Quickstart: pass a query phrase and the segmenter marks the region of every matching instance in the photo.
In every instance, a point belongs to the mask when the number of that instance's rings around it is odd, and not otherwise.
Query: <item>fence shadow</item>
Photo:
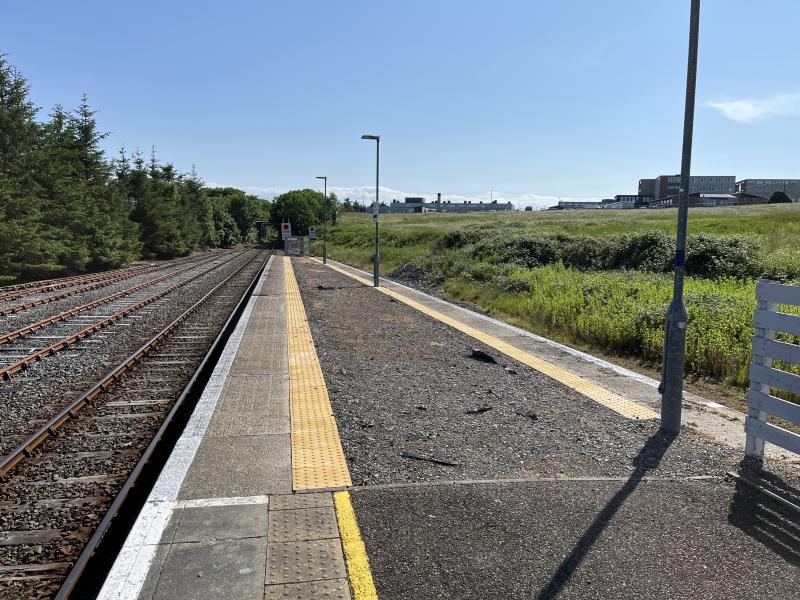
[[[574,548],[561,564],[548,583],[536,597],[540,600],[555,598],[569,581],[608,525],[629,496],[635,491],[644,476],[650,471],[657,468],[669,447],[676,437],[660,430],[650,437],[633,460],[634,470],[621,489],[611,498],[579,540]]]
[[[754,487],[757,486],[782,498],[796,506],[800,506],[800,489],[788,483],[778,476],[763,469],[761,462],[750,458],[745,458],[739,466],[734,496],[730,507],[729,522],[795,566],[800,566],[800,511],[791,508]]]

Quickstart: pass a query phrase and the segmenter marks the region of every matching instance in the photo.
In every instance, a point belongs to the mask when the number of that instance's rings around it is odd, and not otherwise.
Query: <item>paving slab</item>
[[[266,504],[254,504],[250,505],[236,505],[182,508],[174,511],[173,518],[178,517],[179,521],[170,543],[201,542],[211,542],[232,539],[241,539],[253,537],[263,537],[268,525],[268,512]]]
[[[282,510],[288,510],[308,508],[329,507],[333,506],[332,494],[328,493],[301,493],[303,494],[280,495],[272,496],[270,500],[269,511]]]
[[[268,585],[265,590],[265,600],[350,600],[351,596],[347,579],[339,579],[316,581],[312,582],[274,585]]]
[[[339,532],[335,513],[333,507],[321,507],[287,510],[271,511],[268,540],[271,542],[284,542],[339,538]]]
[[[277,584],[307,582],[321,580],[340,579],[346,577],[345,567],[340,540],[336,539],[322,539],[318,540],[277,543],[269,543],[267,551],[267,584]]]
[[[206,600],[212,598],[256,599],[262,597],[265,581],[266,537],[212,542],[203,542],[172,544],[168,556],[163,564],[153,600]]]
[[[184,499],[284,494],[291,492],[291,469],[290,436],[285,434],[204,437],[179,494],[179,499]]]

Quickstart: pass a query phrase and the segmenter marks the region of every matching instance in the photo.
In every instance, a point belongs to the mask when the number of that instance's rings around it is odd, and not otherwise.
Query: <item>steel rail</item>
[[[136,464],[76,561],[55,597],[55,600],[66,600],[70,598],[91,559],[135,486],[175,417],[182,408],[187,399],[193,392],[198,383],[198,379],[210,364],[210,359],[219,347],[223,345],[235,326],[247,302],[251,296],[266,265],[266,260],[254,277],[208,350],[189,381],[172,407],[159,429],[143,452]],[[177,319],[183,319],[192,312],[257,257],[262,254],[258,253],[244,265],[209,292],[200,300]],[[267,260],[272,253],[270,250]]]
[[[16,330],[0,335],[0,346],[40,330],[48,326],[94,308],[111,302],[146,288],[157,284],[198,267],[195,263],[178,270],[139,284],[121,291],[56,314]],[[234,255],[231,259],[238,258],[243,252]]]
[[[0,369],[0,378],[10,379],[15,374],[25,369],[32,363],[37,362],[48,356],[52,355],[78,341],[129,315],[171,293],[226,264],[224,262],[207,269],[160,292],[144,299],[82,329],[24,357]]]
[[[24,287],[18,289],[0,288],[0,301],[6,301],[25,296],[52,291],[86,283],[104,281],[108,278],[113,278],[124,274],[132,270],[154,268],[152,264],[148,267],[128,267],[100,273],[95,273],[28,283],[30,284],[19,284]],[[180,264],[196,258],[196,255],[166,262],[163,266],[158,264],[155,268],[169,268],[170,265]]]
[[[134,366],[155,347],[159,345],[183,320],[197,309],[212,295],[261,255],[260,251],[222,281],[147,342],[108,373],[80,396],[65,407],[37,430],[31,434],[14,450],[0,460],[0,480],[5,479],[10,471],[26,457],[31,456],[35,449],[39,446],[59,428],[76,415],[79,410],[89,401],[108,388],[123,374]]]
[[[168,265],[162,265],[154,267],[147,267],[126,269],[124,273],[120,273],[115,276],[90,283],[77,287],[72,287],[55,295],[28,301],[23,303],[4,308],[0,308],[0,316],[5,316],[23,311],[33,307],[38,306],[104,287],[139,276],[157,272],[173,267],[182,265],[190,261],[175,261]],[[200,262],[196,256],[192,263]],[[24,295],[32,295],[36,292],[32,292]]]

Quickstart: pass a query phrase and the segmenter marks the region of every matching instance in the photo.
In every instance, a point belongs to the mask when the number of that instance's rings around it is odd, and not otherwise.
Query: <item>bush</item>
[[[740,279],[749,279],[757,277],[763,272],[763,267],[758,257],[757,247],[751,242],[739,236],[725,236],[709,234],[699,234],[689,237],[687,244],[686,269],[687,275],[712,278],[730,277]]]

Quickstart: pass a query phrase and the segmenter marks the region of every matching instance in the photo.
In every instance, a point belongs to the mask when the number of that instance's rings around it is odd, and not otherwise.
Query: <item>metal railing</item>
[[[800,375],[773,367],[773,361],[800,366],[800,345],[774,339],[777,333],[789,334],[796,340],[800,333],[800,316],[778,311],[779,305],[800,306],[800,286],[783,285],[763,279],[756,286],[757,307],[754,316],[755,333],[752,343],[752,360],[749,373],[750,387],[748,394],[748,415],[745,422],[746,442],[746,455],[759,459],[763,457],[765,441],[774,444],[792,452],[800,454],[800,435],[768,422],[769,415],[800,426],[800,405],[772,395],[772,390],[780,390],[793,395],[800,395]]]

